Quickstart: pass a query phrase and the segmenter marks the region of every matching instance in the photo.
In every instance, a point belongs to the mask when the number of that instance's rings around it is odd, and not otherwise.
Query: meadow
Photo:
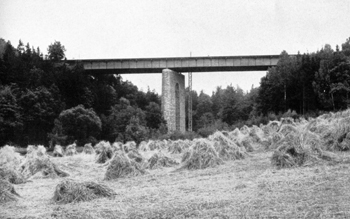
[[[246,127],[229,132],[219,131],[205,139],[166,141],[153,141],[143,142],[137,147],[132,141],[125,144],[117,143],[101,142],[94,146],[86,144],[81,152],[77,153],[75,144],[65,148],[57,146],[52,154],[48,154],[43,146],[28,146],[26,156],[19,155],[14,147],[6,146],[0,149],[0,218],[350,218],[350,188],[350,152],[350,110],[341,112],[326,114],[314,119],[298,119],[286,118],[279,121],[272,121],[266,125]]]

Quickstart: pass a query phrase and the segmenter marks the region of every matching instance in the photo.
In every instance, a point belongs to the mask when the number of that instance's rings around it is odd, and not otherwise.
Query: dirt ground
[[[91,201],[67,204],[57,204],[52,201],[55,187],[63,178],[51,179],[37,178],[25,184],[15,185],[15,189],[21,196],[20,201],[0,205],[0,218],[115,218],[350,218],[350,163],[346,162],[334,164],[322,163],[314,166],[285,169],[277,169],[271,166],[270,159],[272,152],[261,152],[252,153],[247,159],[227,162],[219,167],[192,171],[183,170],[179,171],[173,171],[177,168],[166,168],[149,171],[146,175],[111,181],[103,180],[107,166],[94,163],[94,157],[89,155],[76,155],[72,157],[52,158],[61,168],[71,174],[69,178],[79,182],[91,180],[100,183],[106,184],[116,192],[117,196],[113,199],[103,198]],[[348,156],[346,153],[340,156]]]

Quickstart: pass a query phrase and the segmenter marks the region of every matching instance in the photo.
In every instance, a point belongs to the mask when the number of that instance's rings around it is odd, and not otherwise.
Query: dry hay
[[[111,159],[113,157],[114,153],[112,148],[109,142],[107,141],[102,141],[95,145],[95,150],[97,155],[96,162],[97,163],[104,163]]]
[[[289,124],[290,125],[294,125],[295,126],[296,125],[293,118],[289,117],[284,117],[286,118],[281,118],[281,124],[279,125]]]
[[[120,142],[115,142],[111,145],[113,152],[116,152],[122,150],[122,145],[124,145]]]
[[[289,124],[284,124],[280,127],[279,132],[280,133],[284,135],[284,136],[288,135],[288,134],[293,132],[297,132],[297,130],[296,126]]]
[[[63,146],[57,145],[55,145],[53,153],[54,158],[55,157],[63,157],[64,153],[64,151],[62,147]]]
[[[139,149],[141,151],[148,151],[149,149],[147,146],[148,142],[144,141],[141,141],[139,144],[138,150]]]
[[[264,130],[264,134],[267,135],[273,133],[273,132],[277,132],[279,130],[281,123],[282,122],[276,121],[270,121],[266,126],[266,128]]]
[[[15,147],[7,145],[1,148],[0,149],[0,167],[6,167],[15,168],[19,168],[20,165],[23,159],[23,158],[17,151],[16,153]]]
[[[269,138],[268,137],[268,142],[269,140],[270,145],[268,145],[268,149],[275,149],[279,146],[280,142],[281,141],[286,137],[281,133],[277,132],[273,132]]]
[[[65,203],[63,204],[75,202],[88,201],[99,198],[106,197],[113,197],[117,194],[111,189],[105,185],[89,181],[80,183],[69,180],[64,180],[57,185],[54,194],[53,200],[58,203]]]
[[[5,180],[13,184],[20,184],[28,182],[21,172],[16,169],[12,167],[7,167],[3,166],[5,167],[0,167],[0,179]]]
[[[72,144],[67,146],[66,148],[65,155],[68,156],[72,156],[77,154],[76,145],[76,143],[74,143]]]
[[[179,154],[183,152],[186,147],[185,143],[182,140],[178,139],[180,140],[171,141],[169,142],[168,147],[168,151],[173,154]]]
[[[138,163],[142,163],[144,160],[144,159],[140,153],[136,150],[132,150],[128,152],[127,155],[131,160],[133,160]]]
[[[47,155],[46,152],[46,148],[42,145],[28,145],[27,150],[27,155],[30,154],[34,153],[33,152],[38,156],[42,156]]]
[[[250,128],[247,126],[245,125],[240,128],[240,132],[245,135],[246,135],[250,132]]]
[[[291,133],[279,142],[279,147],[275,150],[273,155],[271,159],[272,165],[276,166],[280,168],[307,165],[311,165],[318,161],[323,160],[336,160],[337,158],[335,154],[328,152],[322,151],[322,141],[318,135],[307,130],[304,129],[295,133]]]
[[[129,141],[125,143],[122,147],[122,149],[123,149],[125,153],[127,153],[132,150],[136,150],[136,143],[133,141]]]
[[[91,144],[92,143],[87,143],[89,144],[85,144],[83,148],[83,153],[88,154],[95,154],[95,151]]]
[[[208,137],[208,139],[214,143],[214,147],[218,153],[219,157],[223,159],[224,160],[232,160],[243,159],[247,156],[246,151],[243,147],[239,147],[236,143],[232,141],[221,133],[222,132],[218,131]]]
[[[196,169],[203,169],[211,167],[215,167],[224,163],[222,159],[219,156],[213,145],[213,142],[208,140],[209,139],[194,139],[192,143],[192,145],[184,154],[182,158],[183,163],[179,169],[179,170],[183,169],[187,169],[191,170]]]
[[[161,152],[157,152],[159,153],[154,153],[152,157],[148,160],[147,168],[152,169],[156,169],[164,167],[170,167],[178,165],[179,163],[175,160],[167,156],[163,153]]]
[[[0,204],[2,204],[13,201],[17,201],[20,196],[15,190],[13,185],[9,182],[5,180],[0,179]]]
[[[337,119],[332,122],[332,123],[328,124],[328,129],[322,133],[320,134],[325,142],[325,147],[327,150],[334,151],[346,151],[350,150],[350,118],[340,118],[342,119]]]
[[[145,145],[147,151],[148,150],[152,150],[150,151],[156,150],[160,150],[165,148],[167,144],[167,141],[165,140],[162,141],[158,140],[149,140],[147,143],[146,147]]]
[[[146,172],[141,165],[133,160],[129,159],[124,153],[117,153],[113,158],[109,164],[109,165],[105,174],[105,178],[106,180],[110,180],[127,177],[142,175],[146,173]]]
[[[41,173],[43,177],[48,177],[52,178],[59,177],[65,177],[70,175],[58,168],[58,166],[51,161],[49,156],[46,154],[42,154],[42,150],[39,145],[39,147],[32,147],[30,151],[31,152],[27,154],[25,159],[22,165],[22,174],[26,177],[30,177],[38,173]]]

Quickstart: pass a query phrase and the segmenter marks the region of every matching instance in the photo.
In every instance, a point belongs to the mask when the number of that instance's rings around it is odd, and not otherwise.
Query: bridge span
[[[82,63],[85,69],[88,73],[107,74],[128,74],[151,73],[162,73],[163,69],[170,69],[177,72],[207,72],[230,71],[260,71],[267,70],[268,68],[276,65],[280,57],[279,55],[257,55],[255,56],[219,56],[197,57],[183,57],[161,58],[111,59],[90,59],[68,60],[67,62],[72,64],[77,63]]]
[[[162,73],[162,111],[164,118],[167,122],[168,132],[176,131],[185,132],[185,123],[186,119],[185,106],[185,77],[181,73],[189,72],[189,90],[191,90],[192,82],[192,72],[208,72],[231,71],[262,71],[266,70],[270,67],[276,66],[280,58],[280,55],[258,55],[254,56],[219,56],[197,57],[184,57],[162,58],[113,59],[93,59],[67,60],[68,64],[74,65],[81,62],[87,74],[130,74],[153,73]],[[189,130],[192,131],[192,111],[189,107]],[[189,100],[191,106],[191,97]]]

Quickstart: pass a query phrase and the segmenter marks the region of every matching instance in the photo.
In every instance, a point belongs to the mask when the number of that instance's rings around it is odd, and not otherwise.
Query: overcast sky
[[[31,46],[39,47],[46,55],[48,46],[56,40],[61,42],[65,46],[67,59],[134,58],[159,57],[187,57],[192,51],[192,56],[261,55],[280,54],[283,49],[291,54],[311,52],[321,49],[324,44],[329,43],[334,49],[337,44],[341,45],[350,35],[350,0],[311,0],[305,1],[289,0],[214,0],[116,0],[112,1],[90,0],[0,0],[0,37],[10,41],[16,47],[20,38],[25,43],[29,42]],[[198,91],[203,90],[209,94],[218,86],[225,87],[230,84],[239,86],[244,90],[249,90],[253,86],[259,86],[260,79],[266,72],[236,72],[224,73],[193,73],[193,88]],[[148,86],[161,94],[161,74],[148,74],[146,75],[123,75],[123,78],[131,81],[146,92]]]

